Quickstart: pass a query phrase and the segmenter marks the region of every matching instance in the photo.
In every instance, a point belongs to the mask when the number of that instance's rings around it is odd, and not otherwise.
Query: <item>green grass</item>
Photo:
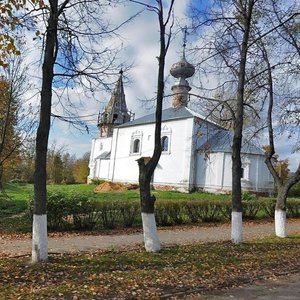
[[[299,269],[300,265],[300,235],[285,239],[273,238],[256,240],[242,245],[234,245],[229,242],[201,244],[186,246],[167,247],[159,254],[146,253],[141,247],[130,250],[114,250],[95,253],[66,255],[51,255],[48,263],[33,265],[28,264],[29,257],[17,258],[0,258],[0,281],[4,284],[0,285],[0,299],[72,299],[75,295],[79,299],[105,299],[109,298],[134,299],[143,299],[147,298],[156,299],[166,294],[180,292],[187,294],[192,290],[205,291],[239,285],[249,281]]]
[[[5,194],[0,194],[0,215],[4,215],[15,214],[23,212],[26,210],[28,200],[33,197],[33,184],[27,184],[7,183],[5,186]],[[48,185],[47,187],[49,191],[75,191],[81,193],[88,193],[91,197],[100,201],[103,200],[120,200],[139,199],[139,190],[131,190],[119,192],[118,191],[103,193],[94,193],[95,185],[81,184],[75,184],[73,185]],[[230,200],[230,195],[216,195],[205,193],[196,192],[190,194],[173,191],[153,191],[153,193],[158,199],[202,199],[204,200],[215,199]]]
[[[21,213],[25,211],[27,207],[27,202],[29,198],[33,193],[33,186],[28,184],[20,185],[21,184],[12,183],[8,183],[4,185],[4,192],[0,193],[0,216],[7,215],[12,215]]]

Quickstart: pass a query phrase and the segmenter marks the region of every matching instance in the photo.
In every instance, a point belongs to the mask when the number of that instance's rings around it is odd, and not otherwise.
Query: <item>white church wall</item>
[[[126,128],[117,128],[114,130],[112,146],[111,157],[110,164],[109,177],[111,181],[130,182],[136,182],[137,178],[138,166],[135,160],[140,157],[136,155],[130,155],[131,148],[132,128],[134,127],[128,127]]]
[[[175,187],[186,189],[189,183],[191,151],[191,147],[192,141],[190,135],[192,128],[192,119],[184,119],[180,120],[163,122],[162,127],[162,136],[168,136],[168,147],[167,151],[163,151],[157,167],[154,174],[154,185],[171,185]],[[149,157],[153,154],[154,144],[154,132],[155,128],[154,124],[146,124],[142,125],[115,129],[113,137],[113,143],[111,159],[110,172],[109,176],[112,181],[129,182],[138,182],[138,166],[136,160],[142,156]],[[140,151],[133,153],[133,144],[135,139],[140,139]],[[116,150],[115,147],[116,142],[118,146]]]
[[[231,153],[217,152],[219,153],[210,153],[209,155],[199,152],[197,154],[197,166],[195,183],[195,187],[199,189],[199,188],[209,192],[226,192],[232,190],[232,164]],[[261,192],[269,192],[272,188],[272,182],[267,168],[264,163],[264,157],[260,155],[248,154],[246,155],[242,155],[242,165],[244,169],[244,178],[241,179],[242,183],[242,188],[244,191]]]
[[[106,177],[101,177],[100,170],[100,162],[95,160],[98,156],[105,152],[111,152],[111,148],[112,138],[110,137],[106,138],[97,138],[92,140],[91,152],[90,157],[89,166],[90,172],[88,176],[88,182],[92,179],[97,178],[101,178],[106,179],[107,175]]]
[[[169,185],[185,192],[189,190],[190,180],[190,173],[192,153],[192,138],[191,133],[193,129],[193,118],[185,119],[173,121],[169,121],[162,124],[162,136],[164,133],[170,132],[170,151],[166,153],[162,153],[160,160],[154,174],[154,184],[161,185]]]

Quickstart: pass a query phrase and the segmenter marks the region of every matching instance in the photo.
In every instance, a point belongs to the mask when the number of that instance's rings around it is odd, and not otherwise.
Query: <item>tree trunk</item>
[[[284,185],[282,186],[278,186],[278,194],[276,199],[275,216],[275,232],[276,236],[284,238],[287,237],[286,224],[286,205],[287,195],[288,191]]]
[[[4,163],[0,162],[0,192],[3,192],[4,191],[3,182],[3,164]]]
[[[58,0],[51,1],[51,9],[48,24],[45,45],[45,49],[44,60],[42,70],[42,84],[41,97],[40,116],[36,139],[36,156],[35,163],[34,186],[34,207],[32,239],[32,262],[44,261],[48,259],[47,219],[46,210],[47,189],[46,188],[46,165],[51,113],[52,90],[53,74],[56,53],[57,23],[57,16]]]
[[[248,45],[251,27],[252,13],[255,0],[249,0],[246,6],[241,5],[240,9],[243,13],[244,23],[244,30],[243,39],[241,47],[237,92],[237,106],[234,125],[234,133],[232,149],[232,202],[231,239],[233,243],[237,244],[242,243],[243,239],[242,209],[241,192],[241,177],[242,173],[241,158],[242,136],[243,128],[244,106],[245,76],[246,78],[246,66]]]
[[[147,252],[157,252],[161,250],[161,248],[157,230],[154,211],[154,205],[156,200],[155,196],[151,195],[151,176],[149,176],[149,171],[143,157],[138,160],[139,170],[139,176],[140,194],[141,208],[141,212],[143,227],[144,240],[145,248]]]

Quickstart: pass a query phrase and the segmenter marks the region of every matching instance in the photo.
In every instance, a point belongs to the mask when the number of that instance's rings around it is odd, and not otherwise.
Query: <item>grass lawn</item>
[[[7,183],[5,186],[5,193],[0,195],[0,216],[16,214],[24,212],[26,209],[28,200],[33,197],[33,184],[27,184]],[[96,186],[92,184],[75,184],[73,185],[48,185],[48,191],[62,191],[69,192],[74,191],[80,193],[89,194],[93,198],[99,200],[116,200],[139,199],[139,190],[131,190],[119,192],[95,193],[93,192]],[[154,191],[153,193],[158,199],[201,199],[205,200],[214,199],[219,199],[230,200],[230,195],[216,195],[198,192],[189,194],[172,191]]]
[[[300,269],[300,236],[295,236],[286,239],[272,238],[257,240],[240,245],[234,245],[228,242],[218,243],[200,244],[189,246],[180,246],[164,248],[162,253],[157,254],[145,253],[142,248],[119,251],[114,250],[90,254],[58,255],[52,255],[48,263],[33,265],[28,264],[29,257],[15,258],[0,258],[0,299],[132,299],[157,299],[162,296],[180,292],[184,294],[204,292],[243,284],[259,278],[268,278],[277,274]]]

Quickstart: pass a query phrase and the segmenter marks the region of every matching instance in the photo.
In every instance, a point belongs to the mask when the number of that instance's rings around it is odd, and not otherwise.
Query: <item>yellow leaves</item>
[[[267,152],[271,151],[271,146],[269,145],[266,145],[262,146],[262,149],[266,151]]]
[[[0,67],[4,68],[8,66],[6,61],[7,55],[12,54],[19,55],[20,52],[15,45],[15,32],[17,28],[22,28],[25,26],[21,22],[17,14],[24,9],[28,0],[1,0],[0,3]],[[41,8],[45,7],[44,0],[31,0],[31,3]]]

